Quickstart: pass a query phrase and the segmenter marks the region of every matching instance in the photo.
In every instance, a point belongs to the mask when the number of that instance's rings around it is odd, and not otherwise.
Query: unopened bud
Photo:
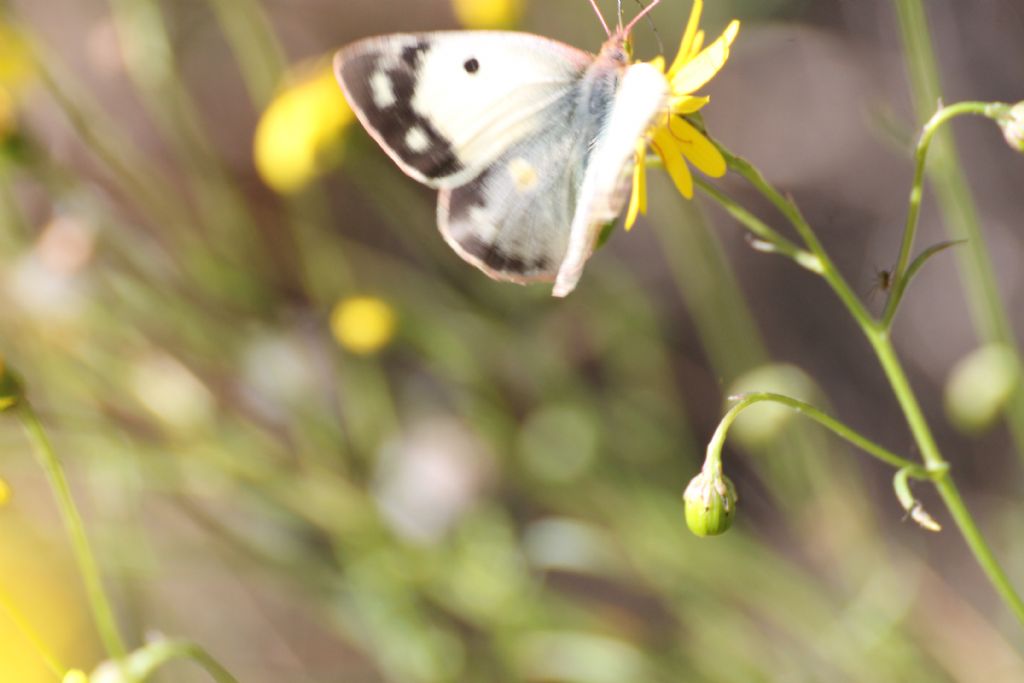
[[[738,497],[733,483],[721,473],[710,473],[706,469],[691,480],[683,495],[687,525],[694,534],[702,537],[722,534],[729,529],[735,516]]]
[[[1017,151],[1024,153],[1024,100],[1013,106],[1004,117],[999,118],[999,123],[1008,144]]]

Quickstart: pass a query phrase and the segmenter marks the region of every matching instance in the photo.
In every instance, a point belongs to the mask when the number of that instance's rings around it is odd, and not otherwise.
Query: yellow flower
[[[353,114],[335,80],[330,64],[325,62],[314,67],[301,66],[294,70],[289,83],[269,105],[259,121],[254,138],[254,158],[256,167],[262,179],[272,188],[282,193],[296,192],[339,161],[341,134],[353,120]]]
[[[360,355],[369,355],[379,350],[389,343],[394,334],[396,326],[396,315],[391,306],[383,300],[372,296],[359,296],[342,299],[333,309],[330,321],[331,330],[336,340],[343,348]]]
[[[637,144],[632,194],[626,217],[626,230],[632,227],[639,213],[646,213],[646,181],[645,162],[648,145],[660,156],[678,191],[687,199],[693,196],[693,180],[687,162],[710,177],[722,177],[727,170],[725,159],[707,137],[685,118],[703,108],[710,99],[692,94],[712,79],[727,61],[730,48],[738,33],[740,23],[734,19],[717,40],[703,49],[704,33],[698,26],[704,0],[695,0],[689,21],[676,57],[666,74],[664,58],[658,57],[650,63],[665,75],[669,85],[669,105],[665,113]]]
[[[7,138],[15,129],[15,107],[18,94],[25,84],[32,76],[34,68],[27,44],[18,32],[8,25],[0,23],[0,140]]]
[[[0,507],[4,506],[10,501],[12,494],[11,488],[6,479],[0,478]]]
[[[452,0],[453,9],[460,24],[470,29],[486,29],[505,28],[515,25],[521,16],[523,8],[523,0]]]
[[[72,669],[67,671],[63,677],[61,683],[88,683],[88,675],[84,672],[78,669]]]

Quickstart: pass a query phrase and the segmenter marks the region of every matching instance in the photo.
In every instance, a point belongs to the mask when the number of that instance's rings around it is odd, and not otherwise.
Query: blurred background
[[[649,215],[629,235],[617,229],[568,300],[553,300],[548,287],[493,283],[450,251],[435,230],[434,194],[403,175],[355,123],[328,70],[331,53],[349,40],[380,33],[485,26],[522,28],[596,52],[604,35],[587,1],[395,0],[9,0],[0,5],[0,354],[21,376],[64,461],[131,647],[156,634],[195,639],[243,682],[363,682],[980,681],[1024,681],[1023,631],[987,583],[929,486],[914,489],[945,530],[930,534],[908,521],[891,491],[892,470],[843,445],[816,426],[760,406],[741,417],[725,451],[725,468],[741,494],[739,517],[727,536],[700,540],[686,530],[680,497],[732,392],[770,388],[811,400],[897,453],[919,457],[889,387],[862,335],[824,283],[787,260],[752,251],[741,227],[707,201],[686,202],[654,171]],[[702,21],[711,39],[734,17],[744,22],[730,62],[709,88],[708,131],[796,199],[845,274],[876,312],[885,302],[877,280],[896,260],[912,173],[911,156],[917,129],[894,4],[886,0],[715,0]],[[963,292],[963,249],[937,256],[912,286],[896,324],[897,347],[969,505],[1017,587],[1024,587],[1023,423],[1012,411],[1017,349],[998,346]],[[0,590],[64,664],[90,670],[104,658],[50,492],[15,419],[0,419]],[[1024,7],[1016,0],[926,2],[947,101],[1024,99]],[[993,123],[971,119],[955,123],[958,147],[1003,302],[990,302],[1024,336],[1024,158],[1011,152]],[[21,630],[0,610],[0,681],[56,681]],[[674,53],[691,8],[689,0],[666,0],[636,32],[638,58]],[[948,222],[929,191],[922,216],[920,246],[948,239]],[[718,184],[781,229],[782,221],[735,179]],[[205,673],[179,662],[155,680],[203,681]]]

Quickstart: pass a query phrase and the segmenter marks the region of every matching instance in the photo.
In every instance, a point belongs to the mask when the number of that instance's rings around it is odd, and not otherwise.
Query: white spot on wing
[[[430,146],[430,140],[424,130],[418,126],[413,126],[407,133],[405,137],[405,144],[413,153],[421,153],[427,150]]]
[[[384,109],[393,106],[396,102],[396,98],[390,77],[383,71],[378,70],[374,72],[369,81],[371,88],[374,104],[380,109]]]
[[[485,208],[473,206],[470,210],[468,216],[468,222],[471,227],[470,232],[481,241],[488,244],[492,244],[497,236],[498,231],[490,214]]]

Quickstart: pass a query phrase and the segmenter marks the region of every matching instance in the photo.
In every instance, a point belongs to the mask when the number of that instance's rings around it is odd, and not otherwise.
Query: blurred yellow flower
[[[88,675],[80,669],[71,669],[65,673],[62,679],[62,683],[89,683]]]
[[[78,588],[80,581],[74,574],[72,560],[45,539],[48,535],[36,533],[28,520],[13,510],[0,516],[0,599],[0,681],[15,683],[51,683],[58,680],[53,673],[65,671],[62,661],[93,661],[99,652],[88,610]]]
[[[348,297],[340,301],[333,309],[330,321],[331,330],[338,343],[344,348],[356,354],[367,355],[378,351],[390,342],[394,335],[397,321],[393,308],[384,300],[371,296]]]
[[[709,98],[694,96],[693,92],[711,80],[724,65],[728,58],[730,48],[738,33],[740,23],[734,19],[719,38],[702,50],[705,35],[698,27],[704,0],[695,0],[677,56],[665,75],[669,85],[669,108],[646,135],[638,141],[632,194],[626,220],[626,230],[631,228],[639,213],[646,213],[646,182],[645,163],[648,144],[661,158],[665,167],[680,193],[688,199],[693,196],[693,179],[687,161],[710,177],[722,177],[727,170],[724,157],[704,134],[686,120],[685,116],[696,113],[708,103]],[[650,63],[665,73],[665,60],[659,56]]]
[[[11,488],[7,481],[0,476],[0,507],[5,505],[11,500]]]
[[[301,65],[293,70],[289,83],[275,98],[264,112],[257,126],[254,139],[254,158],[256,167],[262,179],[272,188],[281,193],[291,193],[300,190],[314,178],[336,164],[340,157],[341,134],[353,120],[353,114],[337,84],[329,62],[315,66]]]
[[[34,70],[31,55],[26,42],[17,31],[8,25],[0,22],[0,141],[14,132],[16,122],[15,113],[16,96],[22,87],[30,78]]]
[[[505,28],[515,25],[522,15],[524,0],[452,0],[453,9],[457,19],[464,27],[471,29],[486,29]]]
[[[19,32],[9,25],[0,22],[0,82],[11,88],[17,87],[28,81],[34,71],[32,57],[26,42]]]

